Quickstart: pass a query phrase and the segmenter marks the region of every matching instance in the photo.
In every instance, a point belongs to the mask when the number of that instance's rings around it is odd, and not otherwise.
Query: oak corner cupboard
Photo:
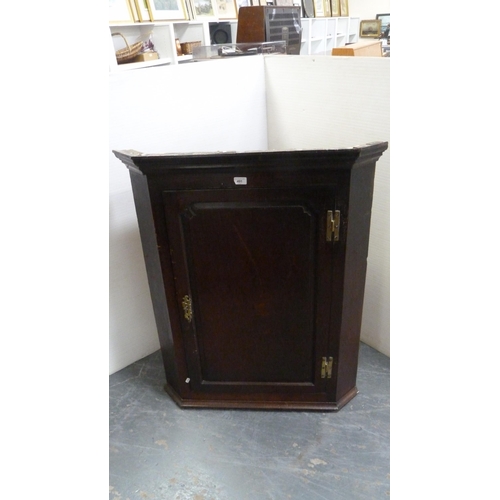
[[[356,379],[368,246],[375,165],[388,146],[387,142],[374,142],[363,146],[341,149],[202,153],[186,154],[144,154],[133,150],[113,151],[129,170],[166,377],[166,390],[180,407],[317,410],[338,410],[357,394]]]

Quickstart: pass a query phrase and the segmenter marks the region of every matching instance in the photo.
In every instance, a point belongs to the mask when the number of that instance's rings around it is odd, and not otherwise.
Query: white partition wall
[[[110,75],[109,113],[110,191],[110,374],[151,353],[159,348],[128,171],[110,152],[114,149],[134,149],[148,153],[220,151],[226,150],[245,151],[251,150],[347,147],[376,140],[389,141],[389,60],[384,58],[334,57],[330,56],[257,56],[203,62],[131,71]],[[377,163],[365,299],[361,339],[384,354],[389,354],[389,149]]]
[[[159,349],[159,344],[148,285],[128,170],[112,153],[112,149],[134,149],[144,152],[197,152],[221,150],[267,150],[266,110],[263,57],[247,58],[204,62],[131,71],[110,75],[109,99],[110,201],[110,298],[109,313],[110,321],[110,374]]]
[[[327,57],[302,56],[298,57],[269,57],[265,59],[269,149],[296,149],[348,147],[374,141],[389,141],[390,73],[390,59],[378,57]],[[388,356],[390,349],[389,333],[390,319],[389,226],[390,222],[389,203],[389,180],[390,148],[377,161],[374,193],[361,340]]]

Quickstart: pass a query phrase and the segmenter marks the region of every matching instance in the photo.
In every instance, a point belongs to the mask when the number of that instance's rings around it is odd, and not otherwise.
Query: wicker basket
[[[193,52],[193,48],[201,46],[201,41],[194,41],[192,42],[185,42],[180,44],[181,46],[182,54],[187,55],[191,55]]]
[[[143,42],[137,42],[131,45],[129,45],[125,37],[120,33],[112,33],[112,36],[121,36],[125,42],[125,44],[128,46],[115,52],[118,65],[129,62],[133,59],[140,53],[143,47]]]

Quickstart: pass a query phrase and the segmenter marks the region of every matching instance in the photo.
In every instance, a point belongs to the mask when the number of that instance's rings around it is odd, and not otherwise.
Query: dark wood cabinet
[[[338,150],[288,151],[170,155],[148,155],[133,151],[113,151],[129,169],[167,381],[166,390],[180,406],[187,407],[338,410],[357,394],[356,375],[368,245],[375,164],[388,145],[385,141],[358,147]]]

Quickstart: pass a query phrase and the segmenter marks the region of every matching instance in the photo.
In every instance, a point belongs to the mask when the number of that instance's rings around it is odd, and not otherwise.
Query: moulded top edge
[[[387,147],[387,142],[377,141],[369,143],[349,147],[339,148],[318,148],[302,149],[298,148],[294,149],[259,150],[237,151],[228,151],[224,150],[199,152],[184,152],[144,153],[133,149],[121,150],[113,150],[115,153],[132,158],[141,157],[200,157],[207,156],[230,155],[243,155],[254,154],[259,155],[277,153],[288,153],[303,152],[307,153],[336,152],[356,150],[362,150],[367,148],[371,148],[378,145]]]

